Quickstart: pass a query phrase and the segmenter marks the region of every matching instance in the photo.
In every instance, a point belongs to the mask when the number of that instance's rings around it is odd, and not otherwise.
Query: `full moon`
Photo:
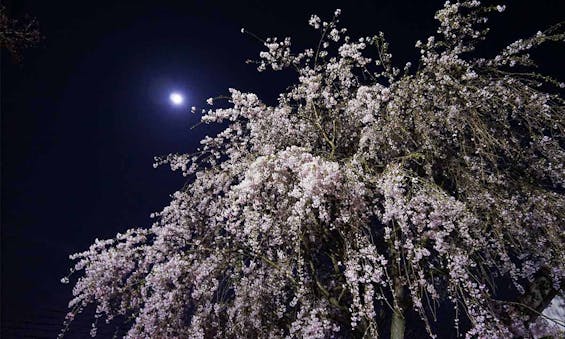
[[[183,95],[177,92],[174,92],[170,94],[169,98],[172,103],[173,104],[177,106],[183,104],[184,100],[184,99]]]

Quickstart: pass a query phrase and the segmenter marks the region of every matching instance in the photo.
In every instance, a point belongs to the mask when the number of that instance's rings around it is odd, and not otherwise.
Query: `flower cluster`
[[[545,41],[564,40],[559,27],[516,42],[489,60],[468,54],[487,33],[485,13],[504,11],[504,6],[483,6],[476,0],[447,3],[437,12],[438,34],[416,44],[421,53],[417,71],[395,68],[383,34],[352,39],[338,24],[339,9],[328,23],[313,14],[308,23],[322,35],[316,48],[293,53],[290,38],[265,40],[258,70],[294,68],[298,80],[270,107],[253,94],[230,89],[228,109],[212,98],[207,101],[212,108],[203,111],[202,122],[222,124],[224,131],[203,140],[194,154],[177,154],[157,159],[156,165],[167,163],[191,178],[185,187],[174,194],[170,205],[154,215],[157,220],[150,229],[134,229],[112,240],[98,241],[87,251],[70,257],[77,262],[72,271],[82,273],[74,287],[68,322],[89,305],[96,304],[96,319],[126,319],[129,337],[269,337],[374,337],[405,325],[402,319],[415,318],[407,330],[424,330],[433,338],[441,329],[437,319],[449,317],[460,336],[488,338],[519,336],[530,337],[561,330],[538,316],[542,304],[528,293],[541,276],[546,283],[539,295],[550,296],[561,290],[565,273],[563,221],[565,217],[565,107],[560,96],[544,92],[539,84],[559,84],[549,77],[512,69],[534,65],[527,52]]]

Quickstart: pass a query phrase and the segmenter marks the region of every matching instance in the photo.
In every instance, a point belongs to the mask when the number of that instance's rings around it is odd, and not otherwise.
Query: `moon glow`
[[[184,101],[184,99],[183,95],[177,92],[174,92],[170,94],[169,98],[172,104],[176,106],[182,105]]]

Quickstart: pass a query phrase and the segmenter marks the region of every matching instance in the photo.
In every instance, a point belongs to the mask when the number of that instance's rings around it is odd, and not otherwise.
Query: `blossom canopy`
[[[125,322],[128,337],[215,337],[306,338],[391,336],[397,339],[419,330],[433,338],[442,330],[437,323],[448,321],[460,336],[484,338],[551,335],[561,331],[552,320],[538,315],[544,301],[531,299],[530,288],[545,283],[541,296],[561,294],[565,268],[563,220],[565,215],[565,106],[557,90],[564,85],[548,76],[528,71],[535,65],[527,51],[547,41],[562,41],[565,36],[560,25],[511,44],[492,58],[478,57],[475,48],[487,36],[486,14],[504,11],[504,6],[484,6],[475,0],[447,3],[435,14],[439,24],[437,34],[415,44],[421,56],[417,66],[395,67],[383,33],[354,39],[339,24],[339,9],[329,23],[314,15],[307,22],[322,36],[316,47],[295,53],[290,38],[267,38],[256,62],[258,71],[295,69],[297,82],[279,96],[276,105],[267,105],[256,94],[230,89],[226,109],[221,98],[209,98],[201,122],[221,124],[223,131],[201,141],[201,147],[194,154],[173,154],[156,159],[156,165],[167,164],[190,178],[184,188],[174,193],[171,203],[158,213],[151,229],[131,229],[113,239],[96,241],[88,250],[70,257],[77,262],[71,272],[81,274],[74,286],[67,322],[91,304],[96,305],[96,318]]]

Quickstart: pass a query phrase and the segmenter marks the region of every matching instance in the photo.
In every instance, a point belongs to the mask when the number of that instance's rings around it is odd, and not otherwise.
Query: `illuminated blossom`
[[[318,48],[292,52],[290,38],[266,40],[258,62],[258,70],[291,68],[297,71],[296,83],[280,95],[275,105],[267,105],[255,94],[229,89],[229,107],[203,110],[202,123],[219,123],[225,130],[201,141],[201,147],[194,154],[176,154],[155,160],[157,165],[166,163],[190,178],[185,188],[175,193],[169,206],[152,216],[157,219],[150,229],[133,229],[110,240],[96,241],[87,251],[73,255],[75,279],[68,323],[89,304],[96,304],[96,318],[129,320],[127,337],[262,338],[302,337],[309,338],[377,336],[388,330],[380,325],[388,321],[395,330],[404,326],[403,317],[421,319],[405,325],[433,337],[437,334],[439,313],[450,320],[456,332],[469,338],[532,337],[544,333],[558,333],[561,329],[527,311],[519,301],[541,274],[554,294],[562,286],[564,277],[565,163],[565,111],[561,97],[543,91],[558,82],[547,76],[522,71],[533,64],[527,51],[546,41],[563,40],[565,35],[555,28],[511,44],[489,60],[470,53],[486,34],[484,13],[502,11],[504,6],[482,7],[477,0],[447,3],[435,14],[439,23],[438,34],[415,44],[421,56],[415,72],[408,63],[402,71],[394,65],[383,34],[353,39],[338,24],[339,9],[328,23],[313,14],[308,23],[323,35]]]

